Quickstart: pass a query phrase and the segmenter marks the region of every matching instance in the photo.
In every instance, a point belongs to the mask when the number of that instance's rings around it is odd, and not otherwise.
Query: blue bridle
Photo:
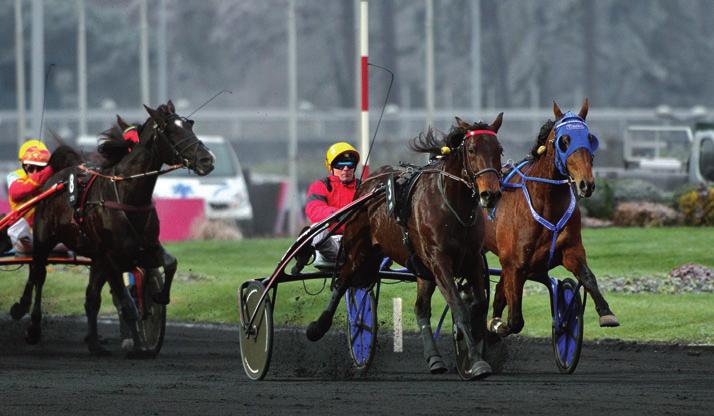
[[[555,153],[555,164],[559,172],[565,177],[569,177],[566,162],[569,156],[578,150],[584,147],[593,157],[599,146],[599,141],[596,136],[590,134],[588,127],[584,120],[576,114],[569,111],[554,125],[555,135],[554,143]],[[560,147],[560,139],[566,135],[570,138],[570,142],[566,150],[562,151]]]

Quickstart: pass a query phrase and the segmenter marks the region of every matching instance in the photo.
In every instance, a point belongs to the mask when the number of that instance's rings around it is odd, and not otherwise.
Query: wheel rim
[[[346,299],[348,332],[347,333],[350,349],[354,364],[358,368],[364,368],[368,366],[373,356],[377,328],[376,325],[376,315],[374,297],[370,290],[356,288],[358,289],[348,289],[345,295]]]
[[[144,291],[144,313],[141,320],[138,322],[137,327],[139,334],[144,346],[148,349],[158,353],[161,347],[165,330],[165,326],[166,306],[154,302],[151,294],[160,292],[163,287],[163,279],[161,275],[153,273],[147,276],[147,290]]]
[[[262,379],[267,372],[272,351],[272,338],[273,334],[272,321],[272,306],[269,296],[265,297],[262,303],[258,305],[264,286],[258,282],[251,282],[242,291],[240,306],[243,310],[241,314],[240,343],[242,362],[246,374],[250,379],[257,380]],[[245,319],[249,320],[257,307],[258,312],[252,326],[249,331],[245,329]]]
[[[575,288],[575,283],[568,279],[562,282],[559,289],[560,293],[558,305],[556,312],[555,326],[553,329],[553,343],[556,360],[558,367],[568,373],[572,373],[579,359],[580,350],[582,339],[582,304],[580,294]]]

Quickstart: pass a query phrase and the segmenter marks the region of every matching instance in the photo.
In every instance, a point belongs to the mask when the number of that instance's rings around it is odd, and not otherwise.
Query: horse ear
[[[458,127],[468,130],[470,127],[470,125],[457,116],[455,119]]]
[[[501,126],[503,117],[503,112],[500,112],[494,122],[491,124],[490,129],[494,132],[498,132]]]
[[[553,99],[553,112],[556,119],[556,120],[561,118],[563,115],[563,114],[560,108],[557,103]]]
[[[586,97],[580,110],[579,115],[583,120],[586,118],[589,108],[589,101],[587,97]]]
[[[131,126],[123,120],[120,115],[116,115],[117,119],[117,124],[122,130],[122,131]]]
[[[167,105],[169,112],[169,113],[174,114],[175,112],[175,107],[171,100],[168,100]]]
[[[147,112],[150,116],[150,117],[156,121],[158,121],[162,120],[162,119],[158,111],[151,108],[145,105],[144,106],[144,107]]]

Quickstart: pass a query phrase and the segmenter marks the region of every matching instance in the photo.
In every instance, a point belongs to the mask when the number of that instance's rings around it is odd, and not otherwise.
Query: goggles
[[[23,167],[26,172],[31,173],[38,172],[40,171],[45,167],[36,165],[28,164],[24,164]]]
[[[344,168],[353,169],[355,168],[357,162],[349,160],[347,161],[342,160],[344,161],[337,161],[332,164],[332,168],[334,169],[343,170]]]

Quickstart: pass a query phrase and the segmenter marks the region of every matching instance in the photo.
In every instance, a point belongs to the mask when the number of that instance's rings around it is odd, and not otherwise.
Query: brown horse
[[[496,287],[493,306],[493,318],[489,323],[489,330],[502,335],[520,332],[524,325],[521,307],[523,288],[526,278],[543,282],[551,268],[562,265],[575,276],[593,298],[598,313],[600,326],[609,327],[620,325],[598,288],[596,277],[587,265],[586,255],[581,236],[581,216],[573,190],[573,186],[579,197],[589,197],[595,188],[592,167],[594,153],[597,148],[597,138],[590,133],[585,122],[589,105],[586,98],[578,114],[570,113],[564,114],[554,101],[553,110],[555,121],[547,121],[542,127],[536,144],[531,151],[531,158],[518,165],[517,171],[523,174],[508,175],[504,181],[504,193],[495,213],[495,219],[486,221],[485,248],[498,256],[502,267],[501,279]],[[505,324],[501,319],[502,311],[508,305],[508,320]],[[559,228],[555,237],[552,229]]]
[[[469,124],[456,117],[457,123],[445,138],[439,141],[431,130],[412,141],[411,148],[418,152],[444,155],[419,170],[406,200],[410,213],[401,224],[388,212],[386,198],[382,196],[376,197],[347,222],[342,242],[346,260],[333,287],[331,300],[317,321],[311,323],[307,331],[308,338],[314,341],[320,339],[330,327],[337,305],[348,287],[366,287],[374,283],[381,262],[386,255],[400,264],[408,266],[417,276],[418,297],[415,308],[424,337],[425,356],[427,360],[439,354],[431,336],[429,300],[434,290],[434,280],[452,310],[458,334],[466,339],[470,366],[467,378],[484,377],[492,372],[488,363],[482,359],[479,344],[486,332],[485,319],[488,308],[484,290],[483,268],[480,252],[484,237],[481,207],[494,207],[500,196],[500,167],[502,149],[495,135],[502,123],[502,112],[491,125],[484,123]],[[357,191],[356,198],[376,188],[385,186],[386,182],[401,176],[406,172],[386,166],[374,172]],[[466,278],[467,288],[457,288],[457,278]],[[481,315],[481,325],[472,323],[473,314]],[[443,361],[438,368],[431,367],[436,372],[446,371]],[[460,292],[472,292],[461,298]]]

